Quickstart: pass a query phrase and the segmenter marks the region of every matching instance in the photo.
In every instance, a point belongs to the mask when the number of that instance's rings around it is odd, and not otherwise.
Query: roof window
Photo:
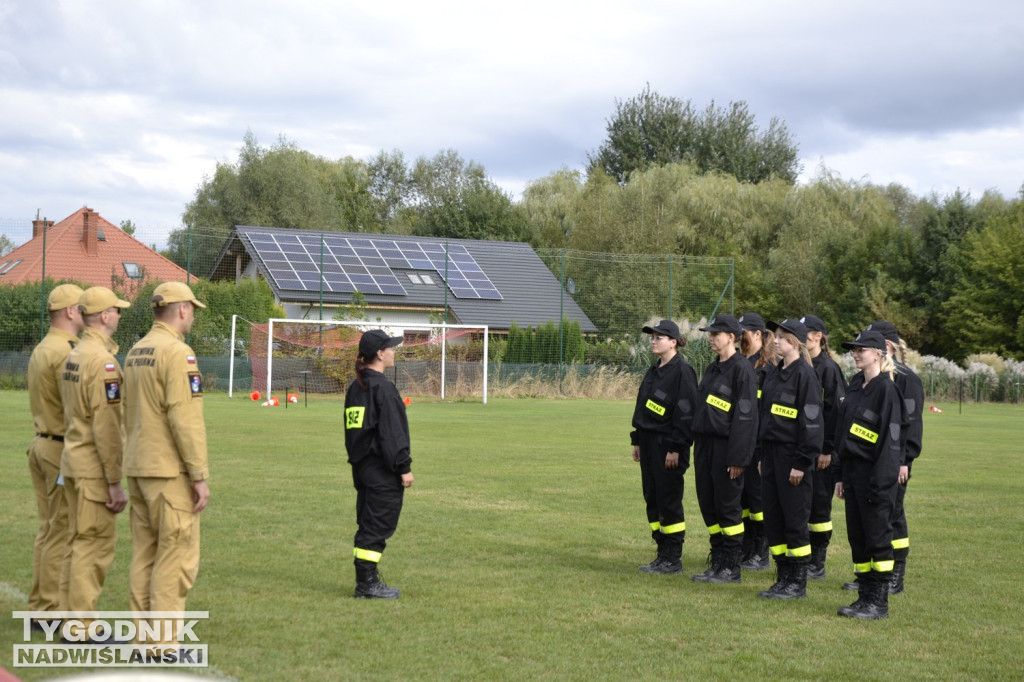
[[[13,261],[9,261],[0,266],[0,275],[4,275],[12,270],[19,264],[22,262],[22,259],[18,259]]]
[[[131,262],[122,262],[127,277],[131,279],[142,279],[142,272],[137,263]]]

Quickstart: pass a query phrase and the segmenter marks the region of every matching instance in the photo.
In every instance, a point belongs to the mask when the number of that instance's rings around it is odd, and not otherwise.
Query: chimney
[[[32,221],[32,239],[42,236],[44,230],[53,226],[53,221],[42,220],[38,218]]]
[[[85,248],[86,254],[94,254],[97,252],[98,230],[98,223],[96,214],[90,208],[84,208],[83,213],[83,241]]]

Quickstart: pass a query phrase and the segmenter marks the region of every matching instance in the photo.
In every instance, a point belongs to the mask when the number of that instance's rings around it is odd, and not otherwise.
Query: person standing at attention
[[[697,384],[695,371],[677,352],[686,345],[675,322],[663,319],[655,326],[645,326],[641,331],[651,335],[651,348],[658,361],[649,368],[640,385],[632,421],[633,430],[630,434],[633,461],[640,463],[642,488],[647,518],[658,551],[655,560],[638,568],[645,573],[672,574],[682,572],[681,554],[686,530],[683,502],[684,475],[689,465],[690,448],[693,441],[691,426],[697,399]]]
[[[826,327],[821,319],[811,314],[800,319],[808,329],[806,345],[816,374],[822,386],[823,396],[824,437],[822,453],[818,455],[812,474],[812,501],[809,524],[810,538],[812,553],[807,578],[824,579],[827,551],[833,531],[831,511],[834,486],[832,462],[834,451],[834,439],[839,407],[845,394],[846,385],[841,369],[831,356]]]
[[[395,348],[402,343],[402,337],[390,337],[384,330],[365,331],[360,339],[355,367],[356,378],[347,388],[345,404],[345,445],[356,491],[356,519],[358,527],[354,538],[355,598],[397,599],[401,591],[385,584],[379,576],[378,567],[388,540],[396,530],[403,504],[405,489],[413,485],[410,433],[405,406],[396,387],[382,372],[395,365]]]
[[[83,323],[77,304],[84,290],[73,284],[62,284],[51,290],[47,302],[50,324],[47,334],[34,349],[30,358],[27,373],[30,408],[36,433],[27,454],[39,515],[39,528],[34,542],[32,583],[28,601],[29,611],[55,611],[60,608],[61,570],[67,543],[68,515],[60,473],[60,462],[65,440],[64,413],[60,390],[61,378],[67,357],[78,342],[78,334],[82,331]],[[38,629],[39,623],[34,619],[31,626]]]
[[[799,320],[787,319],[779,323],[768,323],[768,327],[775,332],[776,351],[781,359],[776,370],[766,378],[762,393],[759,429],[762,453],[761,467],[766,528],[769,548],[777,565],[777,580],[769,589],[759,592],[760,597],[779,599],[802,598],[806,596],[807,569],[811,553],[808,524],[811,504],[811,472],[823,443],[823,426],[821,388],[806,348],[807,329]]]
[[[125,368],[125,403],[127,439],[125,467],[131,499],[132,556],[129,588],[132,611],[185,612],[186,598],[197,577],[200,555],[200,515],[210,500],[207,444],[203,410],[203,387],[195,353],[183,340],[193,327],[196,309],[205,308],[185,283],[174,282],[157,285],[151,299],[154,321],[150,331],[128,351]],[[159,657],[176,644],[173,634],[163,627],[160,641],[141,643],[149,656]]]
[[[127,498],[121,482],[123,445],[122,404],[122,370],[115,357],[119,346],[112,339],[120,320],[120,311],[131,306],[105,287],[92,287],[84,291],[77,304],[85,325],[81,341],[69,354],[65,362],[61,385],[66,431],[60,467],[67,501],[70,554],[66,595],[62,595],[62,611],[95,611],[110,566],[114,558],[117,538],[116,515],[126,508]],[[88,633],[89,619],[81,619],[84,629],[70,633],[73,642],[105,642],[113,633],[91,637]]]
[[[732,315],[722,314],[717,316],[709,326],[699,329],[709,333],[709,344],[718,357],[706,369],[699,386],[693,426],[694,438],[694,461],[698,502],[710,536],[711,554],[710,566],[704,573],[692,576],[693,581],[712,583],[737,583],[741,581],[740,566],[744,534],[742,495],[744,487],[744,472],[752,457],[757,437],[757,379],[751,364],[736,351],[736,344],[743,331],[739,323]]]

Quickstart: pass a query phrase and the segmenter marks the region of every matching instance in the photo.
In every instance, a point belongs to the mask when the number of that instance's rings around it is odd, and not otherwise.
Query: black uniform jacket
[[[755,373],[757,380],[757,396],[760,413],[760,404],[764,382],[767,376],[777,370],[776,365],[771,363],[765,363],[758,367],[756,365],[760,357],[760,352],[747,357]],[[761,459],[760,439],[756,437],[752,463],[759,463]]]
[[[689,451],[693,441],[692,430],[692,421],[697,399],[697,386],[696,375],[692,367],[677,354],[665,366],[653,365],[647,372],[640,386],[632,421],[633,430],[630,435],[631,444],[639,445],[639,430],[665,434],[666,452],[678,452],[680,456],[680,469],[685,471],[689,465]]]
[[[923,439],[923,412],[924,394],[922,382],[916,373],[905,364],[896,362],[895,384],[901,395],[904,407],[904,426],[902,446],[903,460],[902,465],[909,465],[921,454]]]
[[[815,372],[822,386],[823,394],[823,409],[825,432],[822,453],[830,455],[834,453],[834,436],[837,423],[839,407],[845,394],[846,386],[842,371],[836,362],[823,351],[818,356],[812,359]]]
[[[345,404],[345,443],[349,463],[355,464],[368,456],[379,456],[389,469],[399,474],[409,473],[411,469],[410,440],[406,409],[397,388],[382,373],[366,368],[362,373],[367,389],[360,387],[357,381],[352,381],[347,390]]]
[[[700,383],[692,430],[698,438],[702,435],[729,439],[725,465],[744,467],[750,464],[757,438],[758,411],[757,402],[757,377],[750,362],[737,352],[724,362],[718,359],[707,367]]]
[[[784,368],[781,360],[776,370],[766,376],[760,403],[759,439],[763,442],[774,441],[788,445],[791,459],[791,468],[806,469],[810,467],[821,452],[824,438],[824,429],[822,409],[821,386],[813,369],[801,358]]]
[[[852,378],[844,400],[840,408],[835,443],[840,465],[836,472],[836,481],[843,481],[843,469],[848,469],[854,459],[865,460],[873,465],[869,490],[876,492],[895,483],[903,460],[901,445],[904,415],[901,396],[894,383],[885,372],[865,385],[863,373],[859,373]]]

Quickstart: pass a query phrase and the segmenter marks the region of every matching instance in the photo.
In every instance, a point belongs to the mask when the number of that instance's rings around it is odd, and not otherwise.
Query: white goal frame
[[[296,324],[311,324],[370,328],[374,327],[381,328],[392,335],[390,327],[398,328],[406,332],[441,330],[441,401],[446,397],[446,354],[448,342],[447,337],[448,330],[481,330],[483,335],[482,380],[482,402],[487,405],[489,325],[481,325],[416,323],[404,323],[393,325],[380,324],[366,321],[277,318],[268,319],[267,342],[267,381],[266,392],[268,396],[272,394],[273,330],[275,323]],[[228,397],[233,397],[233,388],[237,315],[232,315]]]

